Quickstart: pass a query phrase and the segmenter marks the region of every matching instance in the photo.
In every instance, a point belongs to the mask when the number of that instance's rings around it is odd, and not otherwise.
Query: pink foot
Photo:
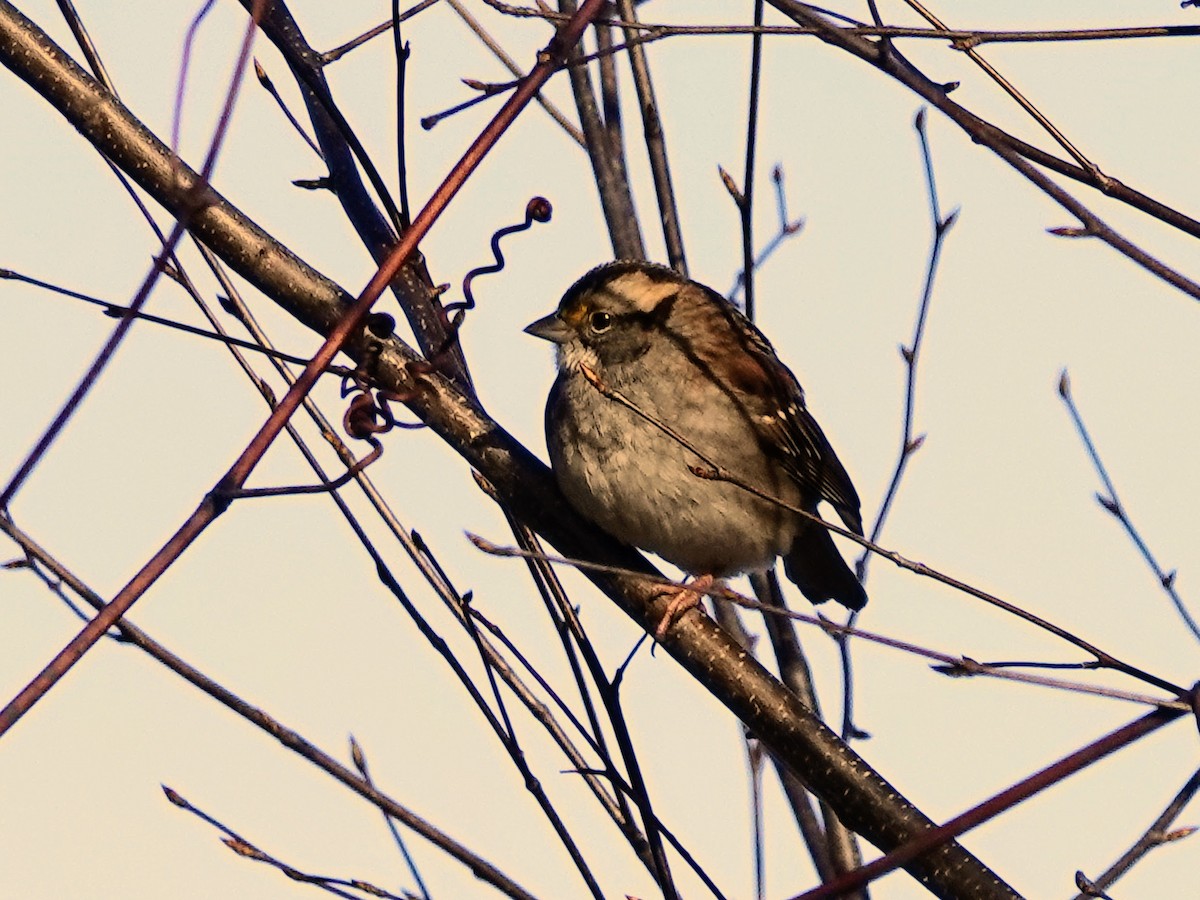
[[[685,585],[668,587],[662,590],[662,595],[675,594],[664,612],[654,632],[655,641],[661,642],[676,620],[688,610],[698,606],[706,591],[711,588],[715,580],[713,575],[701,575],[689,580]]]

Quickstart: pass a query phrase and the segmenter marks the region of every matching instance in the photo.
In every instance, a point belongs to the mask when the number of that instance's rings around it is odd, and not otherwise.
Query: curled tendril
[[[411,394],[374,389],[373,374],[383,345],[373,341],[369,345],[359,366],[343,380],[341,391],[342,397],[351,397],[343,418],[343,427],[347,434],[356,439],[369,441],[375,449],[375,456],[383,450],[374,436],[385,433],[396,427],[407,429],[416,429],[424,427],[423,423],[412,423],[397,421],[390,403],[404,403],[413,398]]]
[[[490,244],[495,263],[474,268],[465,275],[462,289],[464,300],[445,306],[446,315],[453,313],[451,328],[456,332],[461,325],[467,311],[475,308],[476,304],[471,288],[472,282],[477,276],[499,272],[505,267],[505,261],[500,245],[501,239],[508,235],[527,230],[536,222],[548,222],[552,214],[552,206],[545,197],[533,197],[526,205],[524,221],[520,224],[503,227],[494,232]]]
[[[374,449],[368,458],[374,461],[383,451],[376,437],[397,427],[411,429],[424,427],[422,423],[406,423],[397,420],[389,404],[406,402],[412,398],[411,394],[375,389],[374,375],[382,345],[379,341],[371,341],[358,368],[343,378],[341,396],[350,398],[343,420],[343,428],[352,438],[369,441]],[[478,267],[468,272],[463,281],[463,301],[445,305],[443,315],[448,334],[446,341],[427,361],[411,366],[414,374],[428,373],[435,369],[437,360],[457,341],[458,333],[467,312],[476,306],[471,287],[474,277],[501,271],[506,265],[499,241],[507,235],[527,230],[536,222],[547,222],[551,219],[552,209],[550,202],[542,197],[534,197],[526,205],[524,222],[494,231],[490,243],[495,261],[489,265]],[[368,330],[380,336],[389,335],[395,323],[388,316],[380,316],[368,323]]]

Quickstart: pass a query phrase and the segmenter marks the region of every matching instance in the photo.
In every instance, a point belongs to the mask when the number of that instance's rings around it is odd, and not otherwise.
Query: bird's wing
[[[778,358],[771,344],[758,328],[730,304],[714,292],[712,299],[730,326],[724,340],[737,340],[746,352],[738,358],[725,354],[729,371],[722,373],[729,383],[737,385],[749,407],[747,412],[764,445],[775,453],[786,471],[800,486],[816,496],[812,499],[828,502],[835,508],[848,528],[859,534],[863,533],[859,498],[849,476],[819,425],[806,407],[803,389],[794,375]]]

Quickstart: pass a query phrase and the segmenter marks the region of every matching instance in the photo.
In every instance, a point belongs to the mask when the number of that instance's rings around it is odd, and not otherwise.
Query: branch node
[[[739,189],[730,173],[726,170],[722,166],[718,165],[718,169],[719,175],[726,189],[739,209],[744,208],[745,204],[745,194]]]
[[[1047,229],[1048,233],[1057,236],[1071,238],[1083,238],[1096,236],[1095,232],[1089,227],[1085,226],[1060,226]]]
[[[1189,837],[1198,830],[1197,826],[1186,826],[1180,828],[1174,829],[1159,836],[1156,843],[1163,844],[1174,842]]]
[[[321,176],[321,177],[310,179],[293,179],[292,184],[300,189],[313,191],[324,190],[334,191],[334,185],[330,176]]]

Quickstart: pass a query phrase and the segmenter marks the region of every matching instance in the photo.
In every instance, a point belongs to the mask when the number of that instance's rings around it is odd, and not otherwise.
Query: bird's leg
[[[682,585],[674,585],[663,589],[660,595],[674,594],[654,632],[655,642],[661,642],[676,620],[690,609],[699,606],[702,598],[712,586],[715,580],[713,574],[699,575]]]

